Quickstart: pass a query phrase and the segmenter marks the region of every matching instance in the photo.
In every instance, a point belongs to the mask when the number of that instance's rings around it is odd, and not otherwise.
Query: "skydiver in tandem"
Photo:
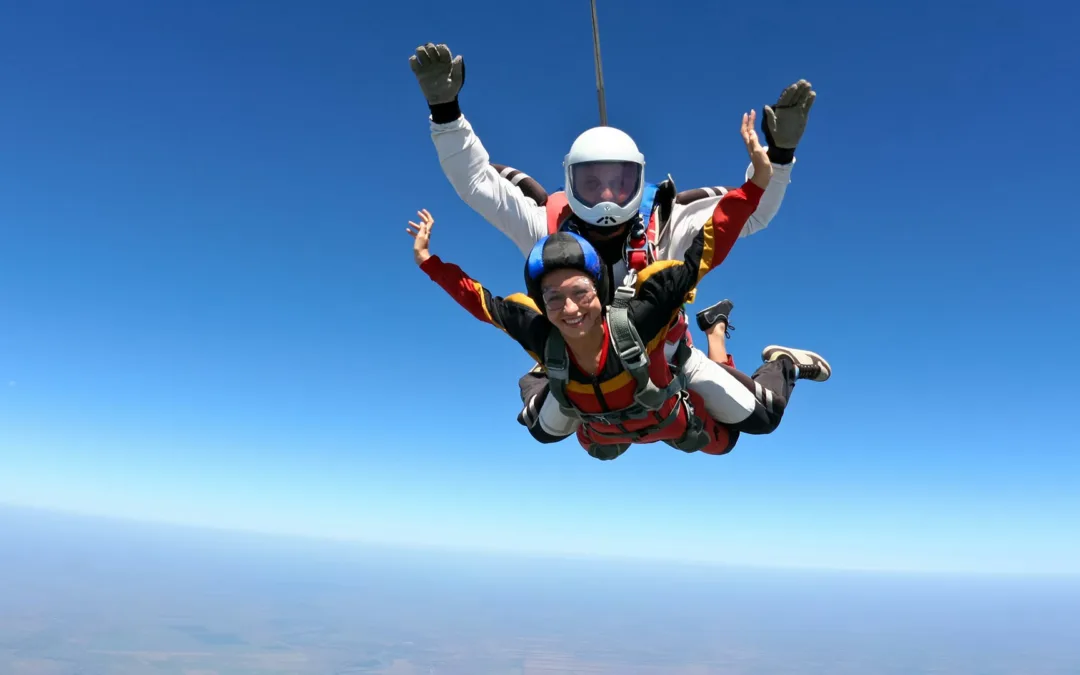
[[[644,181],[644,158],[630,135],[611,127],[590,128],[575,140],[563,163],[567,190],[548,195],[536,181],[522,172],[491,164],[489,155],[460,109],[459,94],[466,76],[462,55],[453,56],[446,44],[419,46],[409,61],[430,111],[430,132],[444,173],[461,199],[514,242],[525,256],[541,238],[560,230],[581,234],[598,252],[611,279],[623,279],[630,269],[639,270],[657,260],[680,260],[710,218],[720,198],[731,189],[720,186],[677,192],[671,177],[656,186]],[[754,403],[746,398],[745,388],[730,380],[718,387],[708,361],[735,366],[725,347],[733,303],[727,298],[698,312],[695,320],[708,339],[708,357],[693,345],[685,311],[678,311],[664,343],[669,360],[689,347],[689,355],[682,365],[690,390],[702,396],[721,422],[738,422],[751,413]],[[773,106],[764,106],[762,129],[768,144],[767,154],[773,169],[771,181],[738,236],[746,236],[763,230],[777,213],[788,185],[796,151],[816,96],[809,82],[802,80],[786,88]],[[575,431],[579,420],[559,415],[557,403],[550,399],[546,372],[537,366],[518,381],[524,406],[517,418],[539,442],[557,442]],[[760,405],[768,404],[766,390],[757,389]],[[745,174],[749,181],[755,169],[752,163]]]
[[[637,273],[631,272],[612,293],[614,283],[599,251],[580,234],[564,231],[544,236],[529,250],[525,267],[526,294],[497,297],[455,265],[443,261],[429,251],[434,218],[425,210],[419,212],[421,223],[408,223],[416,264],[473,316],[506,332],[545,370],[560,413],[577,421],[577,439],[591,456],[605,460],[618,458],[633,444],[663,442],[681,451],[722,455],[732,450],[740,433],[768,434],[778,426],[798,380],[826,381],[832,368],[815,352],[773,345],[762,350],[763,365],[750,377],[730,367],[707,361],[705,366],[721,382],[733,381],[742,387],[749,410],[741,420],[721,424],[707,399],[688,388],[683,367],[689,349],[683,346],[670,364],[663,345],[673,320],[702,278],[722,263],[766,191],[772,175],[771,163],[754,130],[755,112],[742,116],[741,134],[755,172],[741,187],[727,191],[714,207],[711,217],[688,245],[681,261],[656,261]]]

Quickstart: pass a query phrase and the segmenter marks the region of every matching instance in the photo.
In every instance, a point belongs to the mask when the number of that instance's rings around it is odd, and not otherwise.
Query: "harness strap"
[[[608,311],[608,322],[612,344],[621,362],[636,382],[635,400],[644,407],[655,410],[660,408],[673,395],[685,389],[685,379],[680,366],[676,371],[673,381],[661,389],[653,381],[649,372],[649,362],[646,346],[629,317],[628,309],[630,300],[635,294],[634,286],[637,272],[631,268],[621,286],[616,291],[614,300]],[[685,352],[683,363],[689,354]]]
[[[618,425],[626,421],[644,419],[651,411],[638,404],[623,409],[601,413],[589,413],[579,410],[569,399],[566,390],[569,379],[569,368],[570,362],[565,342],[558,330],[553,330],[546,341],[544,358],[549,382],[549,391],[558,403],[563,414],[586,424],[595,423],[610,425]]]
[[[674,423],[681,411],[685,411],[687,427],[681,439],[665,439],[663,442],[671,447],[686,452],[694,452],[700,450],[708,445],[712,439],[705,426],[703,420],[696,415],[694,409],[687,392],[683,391],[679,393],[679,401],[665,418],[650,428],[645,430],[615,434],[601,432],[591,428],[587,429],[588,436],[598,440],[607,439],[615,441],[626,441],[632,443],[650,434],[663,429]]]
[[[637,269],[627,254],[627,275],[615,292],[613,301],[606,311],[611,344],[622,365],[635,381],[634,404],[618,410],[596,413],[586,413],[577,409],[570,401],[566,391],[569,380],[570,358],[564,339],[556,329],[550,332],[544,347],[544,362],[548,375],[550,393],[557,401],[563,414],[587,424],[594,423],[621,427],[619,433],[603,433],[589,427],[588,434],[602,439],[635,441],[665,428],[676,420],[681,409],[686,411],[688,427],[682,438],[676,441],[664,441],[673,446],[690,452],[708,444],[708,433],[702,434],[703,424],[694,414],[688,397],[686,377],[683,367],[690,355],[690,347],[685,340],[681,340],[670,362],[672,380],[662,388],[656,385],[649,372],[650,361],[645,344],[629,316],[629,304],[636,294]],[[665,418],[645,429],[634,431],[621,428],[624,422],[643,419],[661,409],[672,397],[679,397],[679,402]],[[656,188],[652,185],[648,197],[650,212]],[[651,257],[650,241],[644,237],[646,252]],[[638,222],[635,234],[644,235],[644,228]]]
[[[632,443],[667,427],[676,421],[681,410],[685,411],[687,427],[681,439],[665,439],[664,444],[685,452],[695,452],[707,446],[711,440],[702,420],[696,415],[685,386],[685,375],[682,369],[691,349],[683,343],[673,357],[676,373],[671,383],[661,390],[648,380],[649,387],[660,397],[660,404],[654,407],[645,405],[639,400],[633,406],[619,410],[596,414],[580,412],[570,401],[566,393],[569,376],[569,356],[562,336],[557,330],[551,332],[545,344],[545,365],[549,381],[549,391],[555,398],[564,414],[589,426],[586,430],[588,436],[597,440],[608,440],[616,443],[592,443],[588,451],[591,455],[605,459],[612,459],[622,454]],[[614,425],[633,419],[642,419],[653,413],[674,395],[680,400],[663,419],[645,429],[633,431],[625,430],[620,433],[607,433],[596,430],[590,423]],[[640,399],[641,391],[635,393],[635,399]]]
[[[596,423],[615,426],[628,421],[644,419],[664,405],[671,397],[679,394],[686,386],[685,374],[680,369],[669,384],[662,388],[657,387],[649,377],[647,356],[642,348],[640,357],[634,364],[633,368],[620,356],[620,360],[636,381],[635,404],[618,410],[595,413],[589,413],[578,410],[569,399],[566,389],[569,379],[569,355],[564,341],[558,330],[552,330],[545,343],[544,359],[549,381],[549,391],[558,403],[563,414],[587,424]],[[683,354],[682,363],[689,354],[688,350],[677,352],[677,356]],[[609,329],[616,330],[612,325],[609,307]],[[641,377],[645,379],[645,389],[643,394]]]
[[[642,195],[642,199],[639,206],[639,213],[644,223],[648,223],[652,214],[656,194],[659,186],[655,184],[647,182],[643,188]]]
[[[676,421],[680,410],[680,405],[675,405],[669,413],[660,421],[646,429],[616,433],[608,433],[599,431],[589,427],[588,432],[590,437],[605,439],[636,441],[669,426]]]
[[[712,440],[703,420],[695,414],[694,408],[687,391],[682,391],[681,396],[681,403],[686,410],[687,422],[687,429],[681,439],[664,441],[671,447],[686,452],[695,452],[707,446]]]
[[[561,412],[569,417],[581,419],[580,415],[570,401],[566,393],[566,387],[569,380],[569,373],[570,361],[564,340],[558,330],[551,330],[545,343],[544,358],[544,366],[548,376],[549,384],[549,392],[556,400],[560,407]]]

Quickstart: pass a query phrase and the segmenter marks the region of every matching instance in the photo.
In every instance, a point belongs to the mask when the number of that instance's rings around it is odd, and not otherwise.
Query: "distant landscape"
[[[575,561],[489,554],[395,549],[104,520],[0,507],[0,675],[352,675],[616,674],[731,675],[918,673],[1007,675],[1080,674],[1080,581],[1066,578],[1035,579],[736,569],[610,560]]]

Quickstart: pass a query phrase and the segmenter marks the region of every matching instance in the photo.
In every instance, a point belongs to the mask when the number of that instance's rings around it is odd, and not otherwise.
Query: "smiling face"
[[[590,277],[578,270],[572,269],[559,269],[546,274],[541,281],[541,286],[546,316],[566,339],[581,338],[593,331],[602,329],[602,305],[594,282]]]

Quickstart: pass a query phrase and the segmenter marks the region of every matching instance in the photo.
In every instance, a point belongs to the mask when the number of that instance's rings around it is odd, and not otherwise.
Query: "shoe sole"
[[[798,365],[817,365],[821,367],[821,375],[824,377],[812,378],[804,378],[812,381],[823,382],[831,378],[831,365],[820,354],[807,350],[791,348],[778,345],[770,345],[762,350],[762,358],[765,363],[774,360],[777,353],[789,356]],[[809,358],[809,363],[801,361],[799,357],[801,355],[805,358]]]

